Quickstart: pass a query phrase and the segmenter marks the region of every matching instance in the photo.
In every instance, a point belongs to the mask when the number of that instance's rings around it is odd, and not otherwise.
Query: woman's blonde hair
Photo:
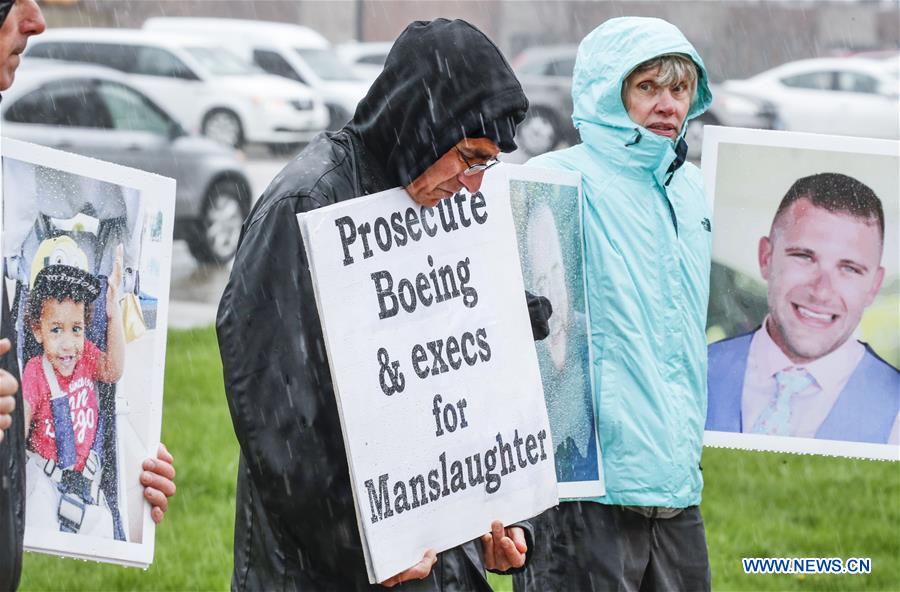
[[[633,69],[624,82],[622,88],[622,96],[624,101],[627,89],[631,78],[641,73],[658,68],[659,72],[655,80],[656,84],[667,87],[680,83],[687,83],[692,99],[696,91],[698,79],[698,70],[696,64],[687,56],[683,54],[673,53],[671,54],[664,54],[643,62]]]

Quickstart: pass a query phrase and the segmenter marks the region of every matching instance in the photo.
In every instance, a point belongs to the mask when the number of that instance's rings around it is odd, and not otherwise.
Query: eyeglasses
[[[483,163],[472,164],[460,150],[456,146],[454,147],[467,167],[462,173],[466,176],[472,176],[483,172],[496,165],[500,162],[497,158],[491,158]]]

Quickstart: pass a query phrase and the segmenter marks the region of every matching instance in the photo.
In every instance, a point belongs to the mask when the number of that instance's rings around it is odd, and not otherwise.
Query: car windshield
[[[359,80],[348,66],[338,58],[332,50],[324,49],[295,48],[295,50],[309,65],[318,77],[324,80],[335,81],[354,81]]]
[[[240,58],[224,48],[212,47],[189,47],[185,50],[204,68],[213,75],[221,76],[244,75],[258,74],[262,72],[260,69],[253,65],[243,61]]]

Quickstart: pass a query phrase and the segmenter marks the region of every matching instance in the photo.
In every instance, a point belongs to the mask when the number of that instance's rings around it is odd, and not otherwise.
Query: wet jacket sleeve
[[[16,407],[12,415],[13,422],[0,443],[0,592],[12,591],[16,590],[21,572],[24,526],[24,500],[25,494],[24,481],[25,471],[24,406],[20,388],[16,395]],[[0,368],[9,372],[18,380],[19,375],[15,351],[15,337],[7,303],[7,292],[5,286],[0,286],[0,305],[3,311],[0,337],[9,338],[13,344],[12,350],[0,359]]]
[[[294,196],[268,201],[265,211],[253,213],[245,225],[229,282],[224,291],[217,318],[217,332],[222,360],[226,395],[239,445],[270,522],[279,524],[279,530],[292,539],[283,544],[308,548],[316,543],[314,533],[344,531],[342,536],[325,537],[318,544],[323,555],[340,557],[343,544],[358,544],[347,466],[338,415],[308,265],[295,213],[314,209],[321,204],[309,197]]]
[[[545,339],[549,334],[549,328],[548,321],[552,314],[552,306],[550,302],[547,298],[532,294],[527,291],[525,293],[531,325],[534,340],[536,341]]]

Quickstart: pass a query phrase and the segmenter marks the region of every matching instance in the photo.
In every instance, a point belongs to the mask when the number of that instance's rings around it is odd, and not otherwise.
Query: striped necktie
[[[821,391],[820,387],[812,375],[806,369],[794,367],[775,372],[776,390],[768,404],[755,423],[751,432],[758,434],[791,436],[791,401],[794,395]]]

